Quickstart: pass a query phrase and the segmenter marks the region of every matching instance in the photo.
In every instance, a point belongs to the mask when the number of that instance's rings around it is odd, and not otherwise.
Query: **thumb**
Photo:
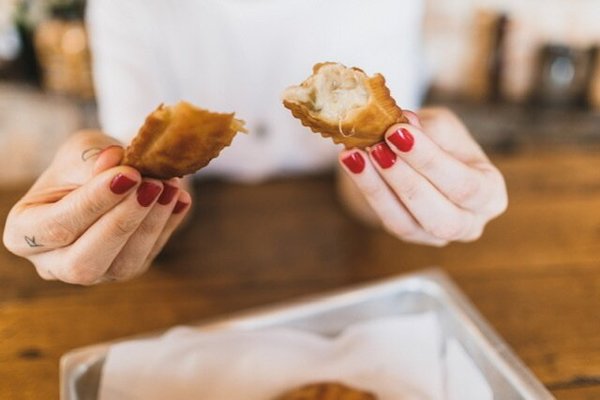
[[[102,150],[97,157],[92,172],[92,176],[95,176],[109,169],[119,165],[123,159],[124,151],[123,147],[118,145],[111,145]]]

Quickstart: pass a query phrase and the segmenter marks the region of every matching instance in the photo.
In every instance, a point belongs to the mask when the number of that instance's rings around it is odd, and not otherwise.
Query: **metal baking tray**
[[[441,269],[428,269],[421,272],[404,275],[293,302],[244,312],[232,316],[197,324],[198,328],[208,331],[241,330],[256,330],[274,327],[296,328],[328,336],[336,335],[349,325],[374,318],[428,311],[434,311],[438,317],[445,335],[457,339],[482,372],[494,393],[494,398],[502,400],[542,400],[554,398],[514,354],[507,345],[484,320],[474,307]],[[74,350],[64,355],[60,362],[61,400],[96,400],[103,364],[110,345],[117,342],[111,342]]]

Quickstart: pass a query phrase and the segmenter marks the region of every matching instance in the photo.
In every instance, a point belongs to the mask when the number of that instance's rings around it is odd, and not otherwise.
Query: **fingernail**
[[[131,189],[137,182],[133,180],[127,176],[120,173],[119,172],[112,180],[110,184],[110,189],[113,193],[117,194],[121,194],[125,193]]]
[[[186,203],[178,200],[173,210],[173,214],[177,214],[182,212],[188,207],[189,203]]]
[[[137,196],[138,203],[142,206],[147,207],[153,203],[153,202],[158,196],[161,192],[162,188],[158,185],[151,182],[143,182],[138,189]]]
[[[358,152],[353,152],[348,155],[341,160],[351,172],[356,174],[361,173],[364,169],[365,165],[365,161],[362,155]]]
[[[162,192],[157,202],[162,205],[166,205],[170,204],[174,197],[177,193],[178,192],[178,188],[174,186],[164,183],[164,187]]]
[[[408,130],[404,128],[400,128],[388,136],[388,140],[399,150],[402,152],[407,152],[411,150],[414,144],[414,138],[412,134]]]
[[[420,119],[417,113],[413,111],[404,109],[403,112],[405,113],[405,117],[408,119],[408,123],[419,128],[421,128],[422,127]]]
[[[390,167],[395,163],[397,158],[396,155],[385,142],[377,144],[371,148],[371,153],[376,162],[378,163],[381,168],[386,169]]]
[[[102,155],[102,154],[111,149],[116,148],[120,148],[123,146],[115,145],[111,145],[101,150],[98,154],[98,156]]]

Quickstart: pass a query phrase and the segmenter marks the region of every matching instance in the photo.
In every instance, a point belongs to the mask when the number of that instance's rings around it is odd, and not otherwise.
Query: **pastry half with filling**
[[[377,397],[371,393],[356,389],[337,382],[320,382],[306,385],[292,390],[276,398],[275,400],[377,400]]]
[[[137,135],[126,149],[122,163],[138,169],[143,176],[161,179],[184,176],[195,172],[209,163],[213,158],[217,157],[224,147],[229,146],[237,132],[246,132],[243,121],[235,118],[234,113],[218,113],[199,108],[185,101],[182,101],[173,106],[160,105],[157,109],[147,116]]]
[[[347,148],[365,148],[383,140],[386,129],[396,123],[408,122],[401,109],[397,105],[385,83],[384,77],[379,73],[370,77],[359,68],[350,68],[338,63],[327,62],[316,64],[313,68],[313,74],[299,85],[287,88],[282,95],[283,103],[302,124],[325,137],[331,137],[335,143],[342,143]]]

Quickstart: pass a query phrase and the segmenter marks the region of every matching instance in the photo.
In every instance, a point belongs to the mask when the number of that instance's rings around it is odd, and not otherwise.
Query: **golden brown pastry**
[[[285,393],[274,400],[377,400],[377,397],[371,393],[352,388],[340,383],[334,382],[324,382],[318,383],[309,384]]]
[[[348,68],[340,64],[328,62],[316,64],[313,68],[313,74],[298,86],[289,87],[283,94],[283,103],[302,124],[325,137],[331,137],[335,143],[343,143],[346,148],[364,148],[381,141],[387,128],[396,123],[408,122],[386,87],[384,78],[380,73],[370,77],[358,68]]]
[[[222,149],[230,144],[237,132],[245,132],[244,121],[234,118],[234,114],[217,113],[196,107],[186,102],[182,101],[173,106],[167,106],[161,105],[147,117],[135,138],[125,151],[123,164],[131,166],[139,170],[143,176],[161,179],[167,179],[190,174],[207,165],[211,159],[217,157]]]

